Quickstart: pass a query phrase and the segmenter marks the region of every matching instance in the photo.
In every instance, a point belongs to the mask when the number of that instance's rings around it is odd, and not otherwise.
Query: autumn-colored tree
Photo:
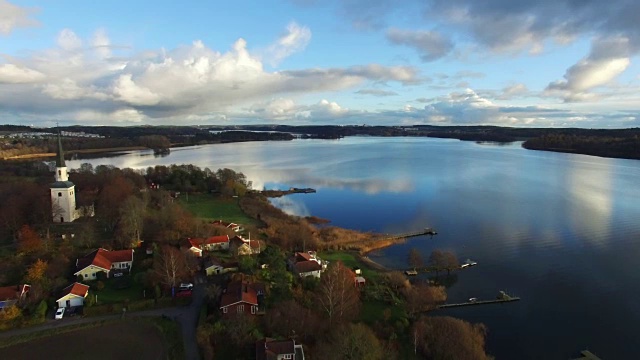
[[[120,207],[120,219],[118,223],[117,234],[121,248],[129,248],[133,245],[137,245],[141,240],[142,233],[144,226],[144,218],[146,211],[146,204],[143,200],[136,196],[129,196]]]
[[[101,219],[108,231],[113,232],[121,219],[120,214],[120,206],[133,194],[134,186],[129,180],[121,176],[116,176],[109,181],[100,192],[97,198],[96,216]]]
[[[330,337],[329,341],[319,346],[319,353],[330,354],[330,359],[343,360],[375,360],[385,358],[385,354],[379,340],[371,329],[367,325],[360,323],[355,324],[350,323],[341,326],[334,331]]]
[[[453,252],[449,251],[444,251],[443,254],[443,264],[445,269],[446,269],[448,274],[450,274],[450,271],[453,270],[458,269],[460,265],[458,260],[456,256]]]
[[[411,248],[408,255],[408,265],[414,269],[424,266],[424,261],[422,256],[420,252],[415,248]]]
[[[294,300],[286,300],[269,309],[264,318],[265,327],[268,333],[282,337],[298,336],[298,341],[310,345],[314,343],[320,334],[324,334],[328,329],[328,325],[315,311],[304,307]]]
[[[486,327],[481,324],[471,324],[462,320],[450,317],[424,317],[414,323],[411,331],[415,346],[422,356],[432,359],[456,359],[485,360],[490,358],[485,351],[485,347]]]
[[[38,259],[28,267],[24,280],[28,284],[32,284],[40,282],[45,281],[48,264],[47,262],[40,259]]]
[[[358,315],[360,307],[360,294],[354,283],[354,275],[352,271],[344,266],[342,262],[339,261],[331,263],[322,276],[318,290],[317,298],[318,304],[329,320],[329,325],[353,319]]]
[[[169,288],[175,287],[180,281],[188,275],[186,268],[186,261],[185,254],[173,246],[166,245],[162,247],[160,252],[154,255],[154,261],[153,265],[154,273],[162,284]]]
[[[442,286],[432,286],[425,284],[418,284],[404,290],[403,292],[406,302],[406,306],[409,313],[413,314],[431,310],[435,308],[437,304],[445,301],[447,296],[445,288]]]
[[[386,280],[388,285],[392,287],[396,291],[411,287],[411,285],[409,281],[405,275],[398,271],[394,271],[386,274]]]
[[[28,225],[24,225],[19,229],[18,240],[18,251],[21,253],[33,253],[42,250],[43,246],[43,242],[39,235]]]
[[[0,312],[0,329],[7,329],[12,327],[18,321],[19,321],[22,316],[21,311],[15,304],[4,308]]]
[[[437,274],[442,270],[447,270],[448,274],[449,274],[451,270],[457,269],[459,267],[459,263],[454,253],[450,251],[446,251],[435,249],[431,254],[429,260],[429,265],[435,269]]]

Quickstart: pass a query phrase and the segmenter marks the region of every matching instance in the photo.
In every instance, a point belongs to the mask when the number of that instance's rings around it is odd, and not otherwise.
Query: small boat
[[[460,268],[464,268],[477,265],[477,262],[473,261],[469,259],[467,259],[466,262],[461,265],[460,264]]]

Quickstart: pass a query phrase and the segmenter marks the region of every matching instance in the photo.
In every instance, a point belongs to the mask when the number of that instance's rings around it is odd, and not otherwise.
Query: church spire
[[[66,167],[65,162],[64,155],[62,147],[61,136],[59,128],[58,131],[58,143],[56,161],[56,167],[59,168]]]

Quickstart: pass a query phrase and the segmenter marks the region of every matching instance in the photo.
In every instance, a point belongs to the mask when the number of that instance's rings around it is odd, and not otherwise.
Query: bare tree
[[[414,270],[417,268],[424,266],[424,261],[422,256],[420,252],[415,248],[411,248],[408,255],[408,263]]]
[[[420,284],[404,290],[403,294],[405,298],[408,312],[412,314],[431,310],[435,308],[437,304],[445,301],[447,296],[444,287],[440,286],[431,286],[424,284]]]
[[[154,272],[160,280],[160,282],[168,287],[175,287],[180,280],[187,275],[186,268],[186,260],[184,255],[181,251],[174,247],[166,245],[162,247],[160,253],[154,256]]]
[[[329,319],[329,326],[336,322],[340,322],[354,318],[358,313],[360,306],[359,292],[354,283],[354,274],[339,261],[331,264],[323,274],[318,289],[319,293],[317,297],[320,307],[326,314]]]
[[[414,323],[412,331],[416,336],[416,343],[419,354],[427,358],[438,359],[460,359],[481,360],[490,359],[485,350],[486,327],[481,324],[471,324],[462,320],[444,316],[435,317],[429,316],[422,318]]]

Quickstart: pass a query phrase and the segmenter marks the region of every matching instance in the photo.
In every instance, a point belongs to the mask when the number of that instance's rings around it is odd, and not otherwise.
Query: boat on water
[[[460,265],[460,268],[464,268],[477,265],[477,262],[473,261],[469,259],[467,259],[464,263]]]

